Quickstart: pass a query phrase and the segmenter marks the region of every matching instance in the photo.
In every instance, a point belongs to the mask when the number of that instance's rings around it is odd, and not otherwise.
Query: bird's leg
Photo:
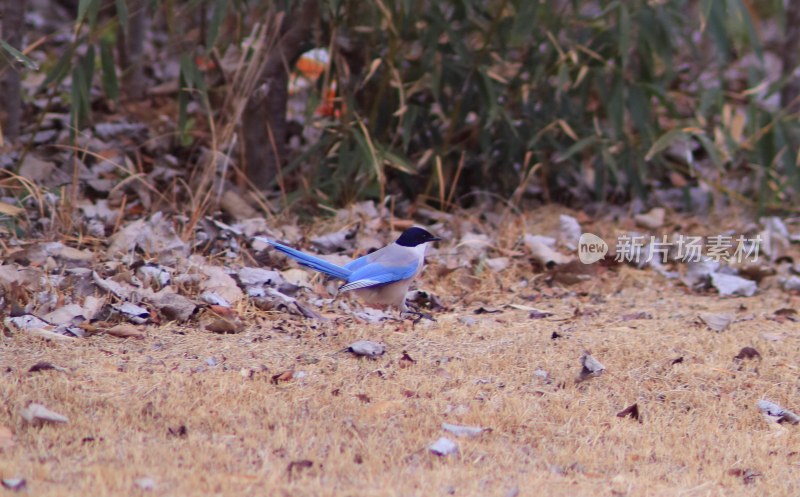
[[[436,320],[432,315],[419,311],[419,307],[415,304],[409,303],[405,303],[404,308],[401,308],[400,315],[404,313],[412,314],[417,317],[412,321],[416,324],[424,318],[435,322]],[[410,305],[411,309],[408,309]]]

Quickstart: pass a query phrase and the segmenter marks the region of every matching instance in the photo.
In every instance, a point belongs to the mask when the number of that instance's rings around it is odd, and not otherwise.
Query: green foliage
[[[0,69],[7,65],[7,61],[3,59],[10,58],[11,61],[20,63],[24,65],[26,69],[33,70],[38,70],[38,65],[28,57],[18,50],[10,45],[4,40],[0,39],[0,55],[4,55],[0,59]]]
[[[797,165],[799,129],[793,114],[766,104],[786,83],[765,73],[765,47],[760,38],[764,18],[781,19],[784,13],[781,0],[760,1],[756,20],[743,0],[597,0],[592,2],[511,0],[321,0],[322,14],[314,46],[330,47],[332,64],[316,87],[319,93],[331,81],[338,83],[338,116],[316,123],[324,129],[321,137],[284,160],[283,177],[290,186],[289,198],[313,197],[335,205],[363,197],[381,198],[399,191],[411,196],[423,194],[444,207],[454,191],[492,190],[508,196],[530,177],[543,198],[568,201],[630,199],[669,184],[669,173],[679,173],[691,184],[701,180],[714,187],[725,188],[724,177],[741,172],[757,178],[752,195],[764,209],[779,206],[796,197],[800,182]],[[79,0],[74,41],[50,67],[43,87],[59,85],[72,74],[71,101],[73,121],[78,126],[91,120],[90,90],[97,72],[107,99],[116,100],[120,92],[113,49],[119,36],[126,36],[129,14],[127,1]],[[217,61],[231,43],[242,44],[253,23],[264,21],[263,7],[245,1],[158,1],[172,35],[201,9],[206,21],[198,37],[205,42],[205,60]],[[181,144],[191,144],[193,127],[203,122],[189,112],[189,102],[197,100],[212,119],[216,112],[212,80],[217,74],[197,67],[194,43],[179,49],[180,71],[177,126]],[[307,120],[324,96],[311,95]],[[0,42],[0,49],[18,59],[21,54]],[[109,4],[117,17],[98,15]],[[689,151],[676,158],[676,148]]]
[[[694,178],[699,162],[711,164],[720,176],[743,166],[754,167],[763,175],[791,179],[786,185],[796,185],[797,126],[784,115],[775,115],[763,104],[767,97],[781,88],[776,84],[766,93],[730,94],[724,72],[743,56],[752,53],[762,62],[763,50],[754,23],[742,0],[686,1],[531,2],[526,0],[437,2],[414,0],[391,2],[328,1],[327,27],[361,50],[336,60],[351,67],[333,67],[345,74],[360,66],[358,84],[342,85],[349,115],[365,115],[366,133],[376,145],[418,167],[418,179],[410,183],[398,180],[412,192],[432,194],[450,189],[459,172],[460,157],[466,154],[461,191],[487,188],[509,193],[533,167],[540,167],[540,179],[552,198],[581,198],[581,191],[589,191],[598,199],[643,196],[662,183],[672,169]],[[352,118],[340,125],[352,129],[351,134],[341,132],[325,167],[338,161],[351,181],[381,181],[382,174],[366,174],[376,161],[365,150],[343,145],[356,130]],[[687,162],[677,161],[664,152],[680,139],[697,149]],[[774,187],[761,187],[764,206],[778,201]],[[746,87],[759,86],[763,73],[756,63]],[[432,174],[436,157],[442,161],[443,175]],[[745,109],[748,128],[741,131],[739,113]],[[794,187],[782,187],[782,194],[796,194]],[[696,81],[700,76],[707,78],[707,86]],[[387,170],[387,180],[398,176]],[[728,120],[718,119],[726,111]]]
[[[189,118],[187,111],[189,103],[195,90],[205,93],[205,86],[203,81],[203,77],[196,65],[194,59],[190,56],[185,54],[181,56],[180,65],[180,90],[178,98],[178,122],[179,138],[182,145],[187,146],[191,143],[191,139],[189,132],[194,123],[194,119]]]

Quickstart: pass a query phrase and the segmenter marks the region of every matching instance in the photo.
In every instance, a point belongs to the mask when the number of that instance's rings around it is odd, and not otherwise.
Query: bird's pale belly
[[[372,305],[389,305],[398,307],[401,310],[406,310],[405,301],[405,297],[410,284],[409,280],[380,286],[371,287],[355,290],[359,298],[365,303]]]

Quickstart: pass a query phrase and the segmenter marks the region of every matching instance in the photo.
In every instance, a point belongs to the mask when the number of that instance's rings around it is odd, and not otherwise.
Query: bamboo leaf
[[[81,61],[81,65],[84,67],[85,75],[88,85],[86,89],[88,94],[90,89],[94,74],[95,62],[95,46],[90,44],[85,55]]]
[[[194,88],[195,74],[195,64],[191,56],[184,54],[180,60],[180,89],[178,97],[178,128],[181,141],[184,142],[187,140],[186,132],[188,128],[187,111],[191,96],[191,92]]]
[[[77,16],[75,23],[79,25],[88,17],[90,26],[94,24],[100,3],[100,0],[79,0]]]
[[[72,49],[67,49],[62,54],[55,65],[48,73],[44,81],[41,86],[42,88],[54,83],[59,83],[69,74],[72,55]]]
[[[382,151],[382,155],[387,165],[406,174],[412,175],[416,175],[417,173],[414,169],[413,165],[404,158],[396,154],[389,151]]]
[[[660,153],[666,149],[676,141],[688,139],[689,135],[686,134],[683,129],[673,129],[660,136],[653,144],[643,159],[646,161],[650,161],[655,155]]]
[[[32,70],[38,70],[39,66],[35,62],[18,50],[10,45],[6,42],[0,38],[0,47],[12,57],[16,61],[23,64],[27,69]]]
[[[129,13],[127,4],[127,0],[115,0],[115,4],[117,17],[123,33],[127,39],[129,27]]]
[[[108,99],[115,101],[119,98],[119,88],[113,54],[113,40],[106,38],[102,38],[100,44],[100,56],[102,73],[102,77],[104,91]]]
[[[716,147],[712,141],[703,133],[694,134],[695,138],[699,141],[701,145],[706,151],[711,159],[712,162],[717,168],[722,169],[724,166],[723,162]]]
[[[627,64],[627,56],[630,44],[630,13],[625,3],[620,3],[619,6],[619,54],[623,69]]]
[[[737,6],[742,17],[748,32],[748,36],[750,44],[757,56],[760,62],[764,63],[763,51],[759,35],[754,26],[752,20],[749,9],[746,6],[742,0],[735,0],[736,6]]]
[[[218,36],[220,27],[225,16],[228,3],[228,0],[216,0],[213,7],[213,11],[206,38],[205,48],[207,52],[212,49]]]
[[[594,145],[599,141],[598,136],[592,135],[581,139],[575,143],[562,153],[555,154],[554,163],[560,163],[567,160],[573,156]]]
[[[77,13],[76,24],[80,24],[83,20],[91,4],[95,0],[79,0],[78,9]]]

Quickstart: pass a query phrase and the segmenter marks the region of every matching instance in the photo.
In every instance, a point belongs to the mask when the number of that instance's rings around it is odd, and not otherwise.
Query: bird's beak
[[[428,241],[430,242],[441,241],[442,239],[440,237],[434,236]]]

